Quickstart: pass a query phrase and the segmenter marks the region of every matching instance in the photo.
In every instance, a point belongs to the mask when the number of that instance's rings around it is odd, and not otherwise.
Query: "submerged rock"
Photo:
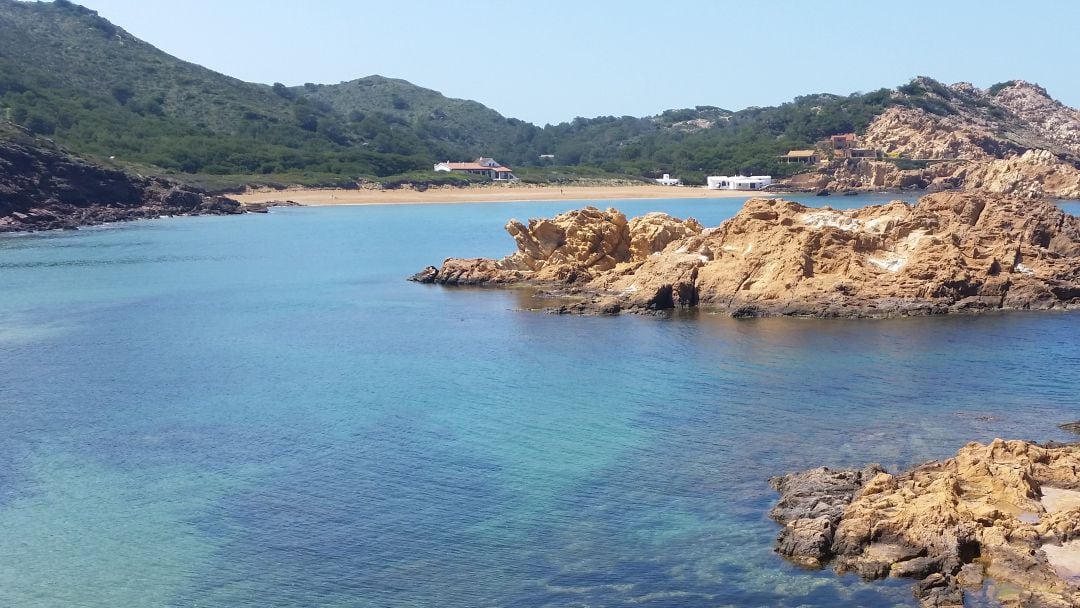
[[[984,577],[1022,588],[1018,606],[1080,606],[1080,582],[1066,566],[1080,563],[1080,546],[1069,543],[1080,536],[1080,492],[1069,492],[1080,488],[1080,444],[1047,447],[1020,441],[998,440],[986,445],[971,443],[959,450],[954,458],[925,464],[895,476],[874,468],[862,471],[834,471],[815,469],[770,480],[781,496],[771,515],[785,526],[776,540],[776,551],[799,564],[819,565],[831,561],[838,573],[855,572],[868,579],[893,576],[917,579],[914,591],[923,606],[963,606],[963,587],[980,586]]]
[[[447,284],[505,285],[519,283],[546,284],[580,297],[582,313],[602,303],[605,309],[643,312],[705,304],[737,316],[798,315],[837,317],[920,315],[1004,309],[1064,309],[1080,306],[1080,221],[1049,202],[989,194],[944,192],[923,197],[915,206],[900,201],[848,211],[809,207],[780,199],[750,199],[735,217],[712,229],[657,213],[630,220],[612,208],[605,212],[590,208],[563,214],[551,220],[512,221],[507,227],[519,250],[501,260],[446,260],[441,269],[424,274],[426,281]]]

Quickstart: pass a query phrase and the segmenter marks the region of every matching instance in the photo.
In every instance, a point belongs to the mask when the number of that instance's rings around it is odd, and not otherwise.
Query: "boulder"
[[[834,533],[843,511],[866,481],[883,470],[878,466],[874,465],[862,470],[832,470],[826,467],[770,478],[769,483],[782,497],[770,512],[770,517],[784,526],[775,544],[775,550],[783,556],[804,566],[819,567],[831,558]]]
[[[826,494],[827,504],[823,508],[808,500],[809,508],[792,509],[791,485],[773,482],[781,496],[771,515],[785,525],[777,540],[780,553],[802,565],[812,558],[823,564],[830,559],[838,572],[855,572],[870,579],[892,575],[920,580],[913,588],[922,606],[963,606],[962,587],[979,586],[985,576],[1020,588],[1033,605],[1080,606],[1080,582],[1058,572],[1044,547],[1050,545],[1059,546],[1080,536],[1080,499],[1052,504],[1042,500],[1045,488],[1080,488],[1080,444],[1041,446],[1029,442],[996,440],[987,444],[971,443],[959,450],[954,458],[927,463],[900,474],[881,473],[858,484],[852,471],[842,478],[827,481],[840,491]],[[821,479],[823,469],[815,469],[778,479]],[[825,546],[830,534],[823,532],[831,527],[831,545]],[[857,484],[852,498],[847,493]],[[814,529],[814,516],[821,520]]]
[[[586,282],[597,275],[644,262],[654,254],[664,250],[669,243],[698,234],[704,229],[695,219],[682,220],[660,213],[649,214],[630,221],[620,212],[614,209],[602,211],[591,206],[546,219],[531,219],[527,224],[513,219],[505,227],[517,246],[516,252],[498,261],[448,259],[432,280],[437,283],[462,284],[460,277],[466,276],[469,284],[504,284],[514,282],[569,284]]]

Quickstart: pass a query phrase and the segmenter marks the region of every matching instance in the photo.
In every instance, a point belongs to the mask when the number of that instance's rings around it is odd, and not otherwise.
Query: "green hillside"
[[[703,183],[706,174],[763,173],[784,176],[800,167],[778,164],[776,157],[789,149],[807,147],[832,134],[863,131],[887,106],[904,105],[933,114],[970,116],[1011,134],[1009,113],[995,106],[991,97],[955,91],[922,77],[896,89],[846,95],[810,94],[778,106],[730,111],[711,106],[669,110],[656,116],[579,118],[544,128],[503,115],[474,101],[452,99],[402,80],[373,76],[333,85],[310,84],[294,87],[246,83],[171,56],[134,37],[92,11],[64,0],[32,3],[0,0],[0,122],[18,125],[86,157],[145,174],[165,174],[213,187],[262,182],[325,184],[384,178],[389,183],[432,180],[432,162],[492,156],[538,181],[588,175],[654,177],[671,172],[691,183]],[[1026,131],[1006,137],[1007,141],[1039,142]]]
[[[296,94],[307,98],[318,104],[325,104],[353,122],[355,128],[378,148],[388,145],[387,139],[395,138],[423,148],[436,160],[473,158],[480,155],[496,157],[517,164],[528,161],[528,154],[521,146],[542,131],[538,127],[520,120],[504,117],[497,112],[475,101],[448,98],[433,90],[422,88],[405,81],[375,75],[335,85],[308,84],[292,89]]]
[[[294,173],[348,175],[387,175],[420,168],[430,163],[423,147],[396,139],[392,151],[373,150],[345,118],[322,105],[261,85],[246,83],[174,58],[139,40],[89,10],[65,1],[28,3],[0,0],[0,116],[85,154],[101,158],[112,157],[134,164],[182,173],[241,174]]]
[[[554,154],[557,166],[629,175],[681,172],[687,175],[770,169],[773,156],[789,146],[802,145],[827,132],[862,127],[882,104],[877,97],[812,96],[780,107],[729,112],[711,107],[670,111],[654,118],[606,117],[583,119],[543,128],[502,115],[474,101],[452,99],[401,80],[373,76],[335,85],[273,86],[247,83],[177,59],[134,37],[92,11],[63,0],[53,3],[0,0],[0,116],[82,154],[144,171],[184,175],[202,182],[269,181],[318,182],[387,176],[428,170],[433,161],[493,156],[516,167],[540,167],[529,173],[541,179],[547,174],[539,155]]]

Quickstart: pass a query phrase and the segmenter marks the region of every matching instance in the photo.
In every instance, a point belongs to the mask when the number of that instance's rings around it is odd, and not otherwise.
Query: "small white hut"
[[[760,190],[773,183],[771,176],[709,176],[707,179],[707,188],[711,190]]]
[[[659,178],[655,180],[657,184],[667,186],[676,186],[681,185],[681,180],[677,178],[673,178],[668,174],[664,173],[662,178]]]

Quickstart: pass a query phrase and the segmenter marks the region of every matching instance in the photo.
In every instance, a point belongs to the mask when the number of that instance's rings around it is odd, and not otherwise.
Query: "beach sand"
[[[229,196],[243,203],[256,203],[274,201],[291,201],[304,205],[355,205],[483,203],[490,202],[590,200],[657,199],[679,198],[724,199],[730,198],[745,199],[758,193],[739,191],[708,190],[700,187],[671,187],[646,185],[634,186],[563,186],[499,185],[459,188],[439,187],[421,191],[410,189],[383,190],[373,189],[348,190],[313,189],[260,190]],[[774,196],[771,194],[757,194],[763,196]]]

